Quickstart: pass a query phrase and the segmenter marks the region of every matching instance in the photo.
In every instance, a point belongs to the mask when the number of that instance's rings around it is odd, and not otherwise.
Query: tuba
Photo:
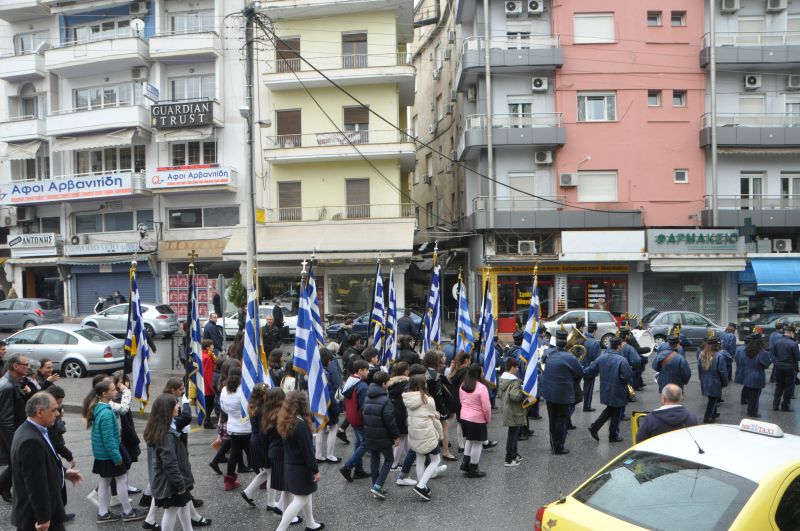
[[[579,331],[577,327],[574,327],[571,331],[567,339],[567,344],[565,348],[566,351],[571,353],[583,363],[587,354],[587,350],[584,344],[587,338]]]

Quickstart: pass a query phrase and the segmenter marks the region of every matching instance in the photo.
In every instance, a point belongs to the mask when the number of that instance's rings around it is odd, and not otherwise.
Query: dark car
[[[340,342],[350,333],[357,333],[363,338],[367,338],[369,334],[369,329],[371,312],[366,312],[353,319],[353,332],[349,332],[343,328],[343,322],[335,323],[328,326],[326,334],[329,339]],[[416,325],[419,327],[422,321],[422,316],[416,312],[412,311],[410,315]],[[404,309],[398,309],[397,312],[398,319],[403,316]]]
[[[800,315],[796,314],[782,313],[776,313],[760,317],[754,321],[748,321],[742,322],[738,329],[739,340],[744,340],[745,336],[751,334],[756,326],[760,327],[762,331],[762,335],[765,345],[768,344],[769,337],[775,330],[778,323],[800,327]]]
[[[708,328],[713,329],[717,334],[724,331],[724,327],[718,325],[706,317],[696,312],[677,310],[653,310],[643,317],[641,323],[643,328],[651,332],[657,345],[666,340],[668,334],[675,323],[680,322],[681,326],[681,332],[695,347],[699,346],[707,335]]]

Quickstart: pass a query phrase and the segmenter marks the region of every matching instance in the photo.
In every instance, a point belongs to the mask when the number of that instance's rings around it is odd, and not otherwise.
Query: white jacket
[[[432,397],[426,396],[428,402],[424,402],[419,391],[409,391],[402,394],[404,404],[407,408],[408,420],[408,444],[418,455],[424,455],[433,451],[438,445],[443,436],[443,429]]]
[[[230,393],[227,388],[223,388],[220,398],[220,409],[228,415],[227,426],[227,431],[229,434],[242,435],[251,433],[251,427],[249,419],[242,419],[242,409],[243,399],[242,388],[240,385],[234,393]]]

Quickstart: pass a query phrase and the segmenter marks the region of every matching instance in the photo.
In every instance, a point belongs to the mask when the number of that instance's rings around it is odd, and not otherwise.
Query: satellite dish
[[[144,31],[145,24],[143,20],[138,18],[136,19],[131,20],[130,25],[130,26],[136,34],[142,33],[143,29]]]

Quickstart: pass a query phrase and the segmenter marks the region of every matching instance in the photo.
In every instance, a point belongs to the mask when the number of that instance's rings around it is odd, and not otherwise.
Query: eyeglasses
[[[16,365],[18,365],[26,367],[30,365],[29,362],[24,363],[20,362],[16,362]]]

